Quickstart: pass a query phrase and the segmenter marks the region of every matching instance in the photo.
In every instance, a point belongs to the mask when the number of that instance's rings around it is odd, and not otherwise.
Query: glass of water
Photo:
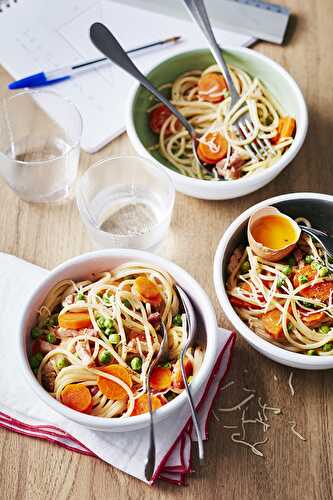
[[[31,202],[54,202],[70,196],[72,187],[77,175],[80,151],[80,142],[82,131],[82,120],[79,112],[73,103],[53,92],[47,91],[35,91],[25,90],[3,101],[0,116],[0,174],[21,199]]]
[[[137,249],[155,251],[166,234],[170,224],[175,198],[175,189],[171,180],[167,173],[151,161],[138,156],[116,156],[101,161],[90,167],[77,183],[76,198],[81,217],[95,245],[101,248],[133,248]]]

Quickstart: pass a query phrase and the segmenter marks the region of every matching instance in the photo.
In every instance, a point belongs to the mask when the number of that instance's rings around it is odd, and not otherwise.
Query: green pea
[[[130,308],[131,308],[131,304],[129,300],[127,299],[125,299],[123,303],[125,306],[125,307]]]
[[[317,355],[317,352],[313,349],[307,351],[307,355],[311,356],[316,355]]]
[[[120,342],[121,338],[119,334],[111,334],[109,337],[109,343],[114,344],[118,344]]]
[[[38,368],[40,365],[42,361],[44,356],[43,355],[41,352],[37,352],[36,354],[30,357],[30,365],[33,370]]]
[[[107,364],[111,362],[112,356],[111,352],[106,350],[101,350],[98,355],[98,359],[101,364]]]
[[[328,275],[329,273],[329,271],[327,267],[322,267],[319,271],[319,275],[320,277],[324,277]]]
[[[104,295],[103,298],[104,303],[108,305],[111,303],[110,298],[106,295]]]
[[[322,348],[324,352],[328,352],[332,350],[333,348],[333,344],[331,343],[327,343],[322,347],[324,348]]]
[[[317,261],[313,261],[311,264],[311,267],[315,270],[319,270],[322,266],[322,264],[321,263]]]
[[[47,342],[49,342],[51,344],[55,344],[57,339],[55,335],[53,334],[55,333],[49,332],[46,337]]]
[[[164,363],[161,365],[163,368],[171,368],[171,363],[168,361]]]
[[[105,319],[104,320],[104,327],[107,329],[112,329],[114,327],[114,323],[112,319],[111,318],[107,318]]]
[[[283,278],[278,278],[277,283],[277,287],[280,288],[282,287],[285,282],[285,279]]]
[[[99,317],[97,320],[97,324],[99,327],[99,328],[103,330],[105,328],[104,323],[104,319],[103,317]]]
[[[131,368],[136,371],[141,371],[142,366],[142,362],[141,358],[137,357],[133,357],[131,361]]]
[[[281,270],[282,273],[288,276],[289,275],[291,274],[292,270],[291,266],[289,265],[285,265],[287,266],[283,266]]]
[[[32,328],[31,332],[31,336],[34,340],[35,339],[39,338],[42,333],[42,332],[38,327],[33,327],[35,328]]]
[[[79,292],[77,296],[77,298],[80,302],[81,301],[85,299],[85,296],[83,292]]]
[[[322,325],[321,327],[320,325],[319,331],[320,333],[325,334],[329,333],[331,329],[328,325]]]
[[[291,256],[290,258],[289,256],[288,263],[291,266],[295,266],[297,262],[296,261],[295,257]]]
[[[182,315],[178,313],[179,314],[176,314],[173,318],[173,325],[178,326],[182,326]]]
[[[249,261],[244,261],[241,265],[240,269],[242,273],[247,273],[250,269],[250,265]]]
[[[67,358],[63,356],[63,357],[58,358],[56,362],[56,365],[59,370],[61,370],[66,367],[70,365],[70,364]]]
[[[300,275],[299,278],[300,283],[303,284],[307,283],[308,281],[308,280],[307,276],[303,275]]]
[[[305,263],[307,264],[311,264],[314,260],[314,256],[310,254],[309,254],[305,256]]]

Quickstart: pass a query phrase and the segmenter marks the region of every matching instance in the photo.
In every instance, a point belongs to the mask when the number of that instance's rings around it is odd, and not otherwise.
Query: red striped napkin
[[[111,433],[99,432],[87,429],[59,415],[39,400],[26,382],[17,365],[14,361],[17,357],[15,336],[19,334],[18,324],[24,303],[31,290],[45,275],[48,271],[6,254],[0,254],[1,283],[0,288],[0,320],[2,327],[0,333],[0,364],[1,368],[0,387],[0,427],[34,438],[43,439],[82,454],[98,457],[117,468],[146,482],[144,475],[144,464],[148,443],[148,429],[124,433]],[[186,405],[176,416],[156,424],[157,448],[157,466],[152,482],[161,479],[180,485],[184,484],[187,473],[191,472],[191,451],[193,439],[189,407]],[[196,403],[198,409],[203,437],[207,439],[207,424],[211,407],[229,367],[235,335],[225,330],[219,329],[219,348],[216,354],[216,362],[210,377],[198,396]]]

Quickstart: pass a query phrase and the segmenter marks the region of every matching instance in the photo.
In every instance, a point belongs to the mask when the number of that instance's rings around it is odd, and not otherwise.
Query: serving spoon
[[[192,419],[196,434],[198,445],[198,453],[200,462],[202,463],[204,458],[204,453],[203,442],[199,424],[197,412],[193,401],[184,366],[184,359],[186,352],[193,342],[195,336],[197,323],[193,306],[185,291],[178,285],[176,285],[176,289],[181,300],[186,318],[186,324],[187,338],[185,343],[182,348],[180,355],[180,364],[184,385],[191,411]]]
[[[116,65],[120,67],[134,78],[169,109],[172,114],[180,121],[191,137],[193,153],[196,161],[201,168],[206,172],[211,173],[211,171],[208,167],[201,163],[197,153],[197,149],[200,137],[192,125],[160,91],[142,74],[110,31],[103,23],[94,23],[90,28],[90,36],[91,40],[95,46],[100,51]]]

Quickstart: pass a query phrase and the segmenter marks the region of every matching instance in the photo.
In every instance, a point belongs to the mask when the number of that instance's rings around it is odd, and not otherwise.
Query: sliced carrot
[[[134,409],[131,415],[131,416],[135,416],[143,414],[149,412],[148,394],[144,394],[137,399],[135,400]],[[152,395],[152,407],[153,411],[154,411],[161,407],[162,403],[158,396],[154,395]]]
[[[155,283],[144,276],[140,276],[135,279],[135,287],[137,291],[145,302],[148,302],[154,305],[159,305],[162,298],[159,289]]]
[[[309,298],[320,301],[320,302],[324,302],[328,301],[329,298],[331,293],[333,293],[333,280],[331,281],[327,281],[319,283],[316,284],[304,289],[300,291],[300,294],[304,297]]]
[[[314,328],[320,326],[322,322],[325,317],[326,316],[324,312],[317,312],[312,314],[306,315],[302,315],[302,319],[303,323],[307,325],[308,327],[312,327]]]
[[[179,361],[177,361],[172,374],[172,385],[176,388],[183,389],[184,387],[184,383]],[[192,375],[193,371],[193,367],[191,361],[187,358],[185,356],[184,363],[184,367],[185,373],[187,378]]]
[[[153,390],[159,391],[163,391],[171,387],[171,371],[169,368],[159,367],[155,367],[152,371],[150,377],[150,385]]]
[[[205,136],[205,142],[200,142],[197,149],[197,153],[200,160],[206,163],[211,164],[215,164],[222,159],[227,155],[228,147],[228,143],[221,133],[217,131],[213,132],[208,132]]]
[[[102,376],[98,376],[97,384],[100,390],[108,399],[115,400],[119,400],[123,399],[127,396],[127,392],[120,385],[114,381],[106,378]],[[99,370],[109,374],[121,380],[130,387],[132,387],[132,380],[130,375],[127,369],[121,365],[115,364],[111,364],[103,368],[99,368]]]
[[[84,328],[91,328],[92,326],[91,320],[88,312],[82,311],[84,312],[67,312],[61,315],[59,315],[58,320],[59,326],[66,329],[71,329],[78,330]]]
[[[274,136],[271,140],[272,144],[276,144],[279,142],[280,138],[289,137],[293,137],[296,129],[296,122],[294,118],[287,116],[279,119],[279,122],[276,136]]]
[[[61,394],[61,400],[63,404],[77,411],[82,412],[86,412],[91,409],[92,401],[92,397],[90,391],[84,384],[78,383],[67,385],[63,390]]]
[[[201,77],[198,83],[199,91],[199,97],[203,100],[213,103],[221,102],[225,97],[221,94],[227,87],[224,77],[220,74],[216,73],[208,73]],[[219,93],[221,95],[215,95]]]
[[[308,282],[311,282],[315,277],[317,273],[315,269],[310,265],[307,265],[295,271],[293,282],[294,286],[297,287],[301,285],[302,283],[300,279],[301,276],[305,276],[307,278]]]
[[[283,338],[283,329],[281,321],[281,312],[277,309],[273,309],[273,310],[266,313],[262,315],[262,319],[265,330],[273,337],[276,339]]]

